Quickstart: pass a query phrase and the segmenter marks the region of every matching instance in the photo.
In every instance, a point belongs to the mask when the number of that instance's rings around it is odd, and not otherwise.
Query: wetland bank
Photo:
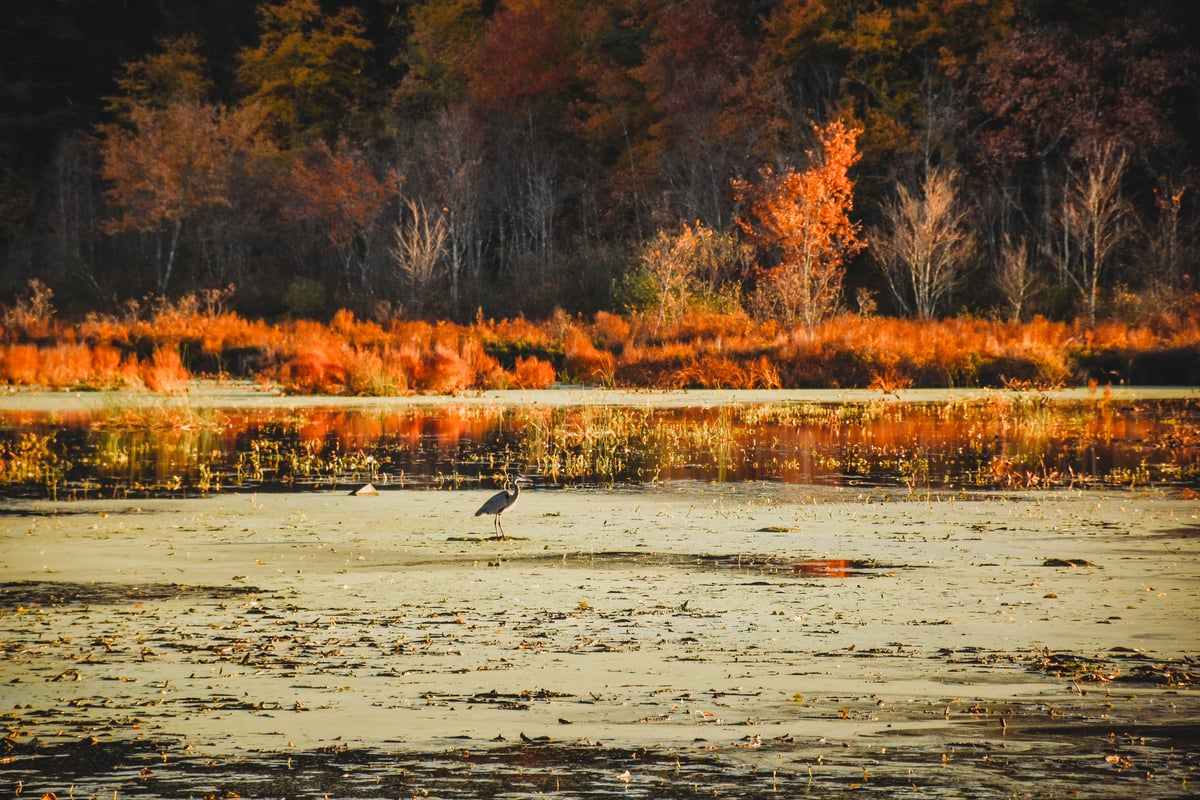
[[[33,434],[57,467],[10,486],[0,515],[5,749],[0,781],[27,796],[520,797],[831,797],[858,790],[889,797],[1191,797],[1198,783],[1200,560],[1196,397],[1074,394],[933,399],[676,393],[579,400],[576,392],[362,404],[245,396],[237,403],[220,398],[148,402],[138,412],[89,395],[39,409],[26,398],[3,398],[7,446]],[[512,540],[491,540],[491,522],[471,515],[504,476],[518,470],[536,479],[504,521]],[[367,477],[380,489],[374,496],[347,492]],[[238,455],[258,443],[258,468]]]

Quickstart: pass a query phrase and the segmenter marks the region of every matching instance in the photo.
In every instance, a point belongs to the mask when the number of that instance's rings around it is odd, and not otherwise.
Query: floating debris
[[[1103,568],[1098,565],[1086,559],[1078,558],[1065,559],[1059,558],[1048,558],[1043,562],[1042,566],[1047,567],[1086,567]]]

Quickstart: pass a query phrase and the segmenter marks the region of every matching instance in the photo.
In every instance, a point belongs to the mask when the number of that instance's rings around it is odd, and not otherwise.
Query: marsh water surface
[[[679,392],[672,403],[648,402],[647,396],[623,395],[616,402],[569,404],[545,392],[526,402],[449,399],[437,404],[403,400],[324,405],[318,402],[217,405],[176,398],[153,404],[117,404],[47,409],[0,409],[0,445],[8,452],[9,469],[0,475],[10,492],[86,497],[337,487],[371,481],[382,487],[412,488],[488,486],[524,471],[545,486],[640,486],[690,480],[836,486],[859,485],[934,490],[1193,484],[1200,480],[1200,393],[1057,396],[1040,393],[992,392],[912,399],[880,394],[850,397],[732,392],[695,397]]]

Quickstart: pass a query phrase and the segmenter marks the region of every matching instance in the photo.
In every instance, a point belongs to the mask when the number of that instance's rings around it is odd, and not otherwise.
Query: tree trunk
[[[166,259],[159,272],[158,279],[157,293],[162,296],[166,296],[175,261],[182,227],[182,218],[174,220],[171,232]]]

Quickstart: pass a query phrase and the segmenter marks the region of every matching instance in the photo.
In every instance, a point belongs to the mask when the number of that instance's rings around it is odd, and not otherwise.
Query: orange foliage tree
[[[108,182],[107,197],[118,215],[106,225],[109,234],[131,231],[158,235],[156,289],[162,295],[168,289],[184,224],[207,211],[232,206],[233,188],[240,175],[252,169],[269,151],[260,131],[258,107],[251,105],[229,110],[222,106],[189,99],[178,99],[159,109],[137,104],[129,112],[131,127],[110,126],[103,131],[101,176]]]
[[[810,166],[802,172],[790,167],[778,174],[767,165],[760,170],[760,180],[756,185],[741,179],[733,181],[734,192],[747,211],[736,220],[743,231],[761,246],[778,252],[778,265],[761,273],[760,301],[765,310],[789,324],[801,322],[810,329],[835,311],[840,299],[846,261],[866,246],[858,237],[860,224],[849,219],[853,203],[853,182],[847,173],[859,156],[856,145],[860,131],[836,119],[823,127],[814,127],[819,149],[808,152]]]
[[[297,160],[290,173],[295,197],[286,213],[293,223],[310,223],[320,230],[340,259],[346,284],[350,285],[356,272],[359,291],[365,296],[372,295],[371,246],[387,203],[399,193],[399,175],[392,169],[379,175],[365,153],[342,142],[335,151],[321,140],[313,150],[308,160]]]

